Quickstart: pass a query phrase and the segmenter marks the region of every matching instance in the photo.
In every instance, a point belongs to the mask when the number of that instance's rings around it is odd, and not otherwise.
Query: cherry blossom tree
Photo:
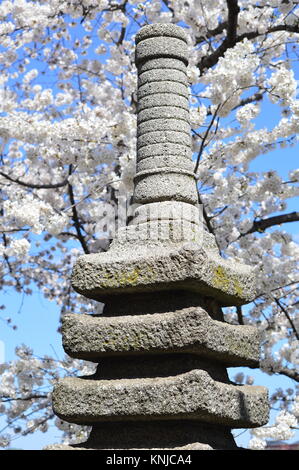
[[[215,236],[221,255],[235,258],[254,267],[258,289],[256,298],[249,306],[227,308],[224,313],[227,321],[234,324],[255,324],[263,333],[261,368],[266,372],[289,377],[292,385],[286,390],[278,390],[270,397],[277,414],[275,424],[252,431],[251,448],[264,448],[266,439],[290,439],[297,425],[299,402],[297,394],[299,325],[295,310],[298,305],[298,269],[299,247],[288,228],[299,221],[299,212],[288,211],[288,202],[299,195],[299,169],[293,169],[285,179],[271,163],[271,152],[277,149],[294,145],[299,127],[299,101],[296,96],[297,84],[295,75],[299,50],[299,2],[290,0],[151,0],[140,3],[133,0],[2,0],[0,7],[0,162],[1,232],[0,249],[3,260],[1,271],[1,288],[5,291],[12,288],[27,295],[31,294],[33,285],[38,287],[46,298],[55,300],[60,306],[62,315],[67,311],[93,313],[97,305],[71,290],[70,275],[74,261],[79,254],[106,250],[111,239],[104,209],[108,205],[117,208],[120,194],[131,194],[135,165],[136,125],[136,71],[134,57],[134,35],[145,23],[170,22],[184,26],[190,35],[190,62],[188,70],[195,170],[198,180],[198,191],[206,229]],[[60,360],[50,357],[36,358],[28,346],[22,345],[16,350],[17,360],[1,365],[1,412],[8,419],[0,441],[2,447],[9,445],[12,436],[25,435],[38,429],[45,432],[53,418],[50,394],[54,381],[63,374],[69,375],[90,366],[66,357]],[[83,436],[88,430],[57,421],[56,425],[64,430],[66,438]],[[252,162],[261,155],[266,160],[264,172],[251,171]],[[274,125],[267,126],[267,109],[273,109],[278,117]],[[247,379],[239,376],[235,379],[240,382]]]

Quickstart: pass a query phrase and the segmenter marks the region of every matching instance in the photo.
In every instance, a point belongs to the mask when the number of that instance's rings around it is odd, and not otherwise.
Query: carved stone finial
[[[138,70],[138,116],[137,139],[137,173],[135,179],[135,187],[134,198],[136,203],[145,204],[159,202],[162,207],[164,201],[176,201],[196,205],[198,201],[192,158],[191,143],[191,133],[189,117],[189,94],[187,78],[188,51],[186,35],[182,29],[174,25],[160,24],[143,28],[136,38],[136,63]]]

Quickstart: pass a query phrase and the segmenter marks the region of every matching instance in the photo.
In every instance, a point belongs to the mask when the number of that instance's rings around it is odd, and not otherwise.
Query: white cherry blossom
[[[221,254],[253,266],[256,275],[258,292],[255,301],[239,311],[232,307],[223,311],[228,322],[257,325],[263,334],[261,369],[269,374],[280,374],[290,380],[289,391],[278,389],[269,399],[276,410],[273,424],[253,431],[250,448],[264,449],[268,439],[292,439],[299,408],[295,385],[298,380],[298,258],[298,213],[294,207],[299,194],[299,168],[275,167],[273,153],[279,149],[281,161],[289,147],[298,144],[299,114],[296,68],[299,35],[297,2],[238,0],[239,13],[228,15],[228,1],[210,0],[125,1],[91,0],[3,0],[0,4],[0,221],[1,287],[29,295],[33,284],[46,298],[57,301],[62,315],[67,311],[93,313],[99,306],[70,290],[69,274],[78,254],[106,250],[109,244],[110,228],[101,223],[104,207],[117,209],[118,197],[131,196],[135,167],[136,141],[136,68],[134,58],[134,38],[139,28],[147,23],[170,22],[184,26],[190,37],[190,63],[188,68],[194,159],[200,201],[203,205],[205,226],[216,238]],[[37,429],[46,432],[50,423],[63,430],[65,442],[88,434],[87,429],[61,422],[53,416],[49,393],[59,376],[75,374],[85,363],[67,358],[36,358],[28,346],[20,345],[14,361],[0,365],[1,412],[10,423],[1,434],[0,447],[9,446],[17,436],[33,433]],[[0,310],[0,315],[9,328],[18,320],[5,317]],[[252,382],[251,378],[240,375],[234,379],[238,382]],[[257,160],[263,170],[253,169]]]

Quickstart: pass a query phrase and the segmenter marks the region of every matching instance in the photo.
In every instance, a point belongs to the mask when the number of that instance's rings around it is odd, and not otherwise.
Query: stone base
[[[91,432],[89,439],[85,442],[72,445],[63,445],[59,444],[46,447],[46,450],[156,450],[238,450],[232,435],[228,428],[187,422],[183,421],[172,421],[171,423],[159,422],[150,423],[148,422],[140,422],[136,423],[128,422],[104,423],[98,426],[94,426]]]

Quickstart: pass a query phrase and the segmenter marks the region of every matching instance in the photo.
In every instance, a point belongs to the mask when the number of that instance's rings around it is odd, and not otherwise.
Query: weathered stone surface
[[[255,296],[255,282],[252,270],[248,267],[222,258],[209,248],[205,248],[205,235],[203,235],[203,246],[193,243],[178,247],[155,246],[155,250],[150,246],[138,245],[137,239],[135,242],[134,251],[128,254],[125,241],[120,247],[116,240],[110,252],[79,256],[74,268],[72,278],[72,285],[75,290],[87,297],[102,301],[108,296],[131,292],[145,292],[161,290],[184,289],[215,298],[223,305],[240,305],[250,302]]]
[[[264,387],[246,386],[235,386],[221,383],[213,380],[207,372],[202,370],[194,370],[184,374],[168,377],[109,380],[96,380],[85,378],[65,378],[58,382],[53,391],[53,409],[58,416],[67,421],[83,424],[90,424],[108,420],[141,420],[145,418],[150,420],[161,419],[197,419],[205,422],[224,425],[236,428],[262,426],[268,422],[268,400],[267,391]]]
[[[131,379],[166,378],[172,376],[178,376],[189,372],[193,370],[202,370],[208,373],[212,380],[230,384],[226,368],[223,364],[215,362],[212,364],[208,364],[199,355],[187,353],[182,353],[178,355],[169,353],[170,354],[146,354],[130,355],[124,354],[121,356],[109,356],[109,354],[102,358],[94,375],[86,378],[97,380]]]
[[[162,69],[146,71],[138,76],[138,88],[147,83],[163,81],[167,81],[172,80],[170,81],[181,83],[186,86],[188,85],[186,73],[182,71],[173,69],[169,69],[165,68],[166,69]]]
[[[187,86],[184,84],[169,80],[167,81],[155,81],[147,83],[141,86],[138,90],[138,99],[142,99],[143,97],[158,93],[172,93],[177,95],[182,96],[188,99],[189,93]]]
[[[191,137],[184,132],[178,131],[152,131],[152,132],[139,136],[137,144],[137,148],[138,150],[144,146],[149,145],[160,143],[169,143],[182,144],[191,147]]]
[[[145,109],[139,112],[137,117],[138,121],[138,129],[140,123],[148,121],[153,119],[170,118],[176,117],[176,119],[180,119],[189,122],[189,112],[182,108],[167,106],[158,106],[153,108]]]
[[[106,422],[102,424],[94,425],[89,438],[87,442],[69,446],[54,445],[47,448],[49,450],[55,450],[122,449],[146,449],[161,450],[196,450],[229,449],[238,449],[228,428],[220,428],[216,426],[189,421],[180,420],[178,421],[173,420],[169,423],[162,421],[158,421],[150,422],[146,421],[138,422]]]
[[[154,296],[152,292],[146,293],[136,293],[133,297],[130,293],[118,296],[112,296],[108,298],[102,310],[101,317],[111,317],[127,315],[146,315],[150,314],[175,312],[179,310],[199,307],[208,312],[212,319],[220,321],[224,321],[223,313],[218,302],[211,298],[205,298],[199,293],[195,293],[185,290],[170,290],[165,291],[157,291]]]
[[[138,70],[139,74],[141,74],[149,70],[164,69],[169,69],[178,70],[183,72],[186,73],[186,64],[180,60],[171,58],[159,57],[161,58],[156,58],[145,61],[138,64]]]
[[[145,122],[139,124],[138,129],[138,137],[150,132],[159,131],[169,131],[184,132],[188,135],[190,135],[190,124],[183,120],[172,117],[167,119],[162,118],[156,119],[152,119]]]
[[[188,41],[188,37],[184,29],[173,24],[167,23],[156,23],[158,24],[149,25],[145,26],[137,32],[135,39],[135,43],[137,44],[141,41],[145,39],[159,37],[163,37],[176,38],[184,41],[187,45]]]
[[[139,206],[135,210],[133,215],[135,224],[143,223],[156,220],[186,220],[198,224],[200,223],[201,219],[200,219],[198,207],[193,205],[182,202],[174,201],[163,201],[165,202],[153,203]]]
[[[171,170],[173,168],[180,167],[184,172],[184,170],[192,173],[194,169],[194,163],[188,159],[183,156],[175,155],[160,155],[146,158],[139,161],[138,162],[136,167],[137,173],[154,168],[158,169],[167,167]]]
[[[155,37],[153,38],[148,38],[143,40],[138,43],[138,47],[136,47],[135,59],[137,65],[141,62],[146,60],[159,58],[160,57],[164,57],[178,59],[187,64],[188,62],[187,56],[188,54],[188,47],[185,42],[180,39],[175,38],[171,38],[171,42],[167,37]]]
[[[201,232],[199,225],[185,220],[153,220],[148,222],[135,224],[130,225],[123,230],[120,230],[117,235],[117,239],[120,245],[124,247],[124,245],[136,243],[140,244],[141,242],[157,246],[163,245],[167,246],[171,243],[179,243],[186,242],[187,240],[200,243],[201,239],[202,239]]]
[[[122,354],[131,355],[153,353],[162,353],[166,354],[188,352],[220,362],[228,367],[237,366],[259,366],[259,356],[260,334],[256,328],[249,326],[235,326],[211,319],[209,315],[201,308],[188,308],[175,312],[148,315],[144,314],[115,317],[96,317],[89,315],[79,315],[71,314],[64,316],[62,329],[64,349],[70,356],[87,360],[99,362],[99,358]]]
[[[145,170],[136,174],[134,179],[135,185],[134,196],[134,202],[141,204],[152,203],[162,201],[167,201],[171,200],[194,204],[198,203],[198,198],[196,190],[196,185],[193,174],[185,170],[172,168],[172,169],[162,167],[155,169]]]
[[[191,161],[191,148],[185,145],[167,142],[168,143],[161,143],[148,145],[138,150],[138,161],[147,158],[157,156],[165,156],[169,155],[172,156],[177,155],[185,158]]]
[[[172,93],[156,93],[154,94],[148,95],[139,100],[137,106],[138,112],[148,108],[166,106],[184,108],[182,109],[189,110],[189,103],[188,98],[183,96]]]

